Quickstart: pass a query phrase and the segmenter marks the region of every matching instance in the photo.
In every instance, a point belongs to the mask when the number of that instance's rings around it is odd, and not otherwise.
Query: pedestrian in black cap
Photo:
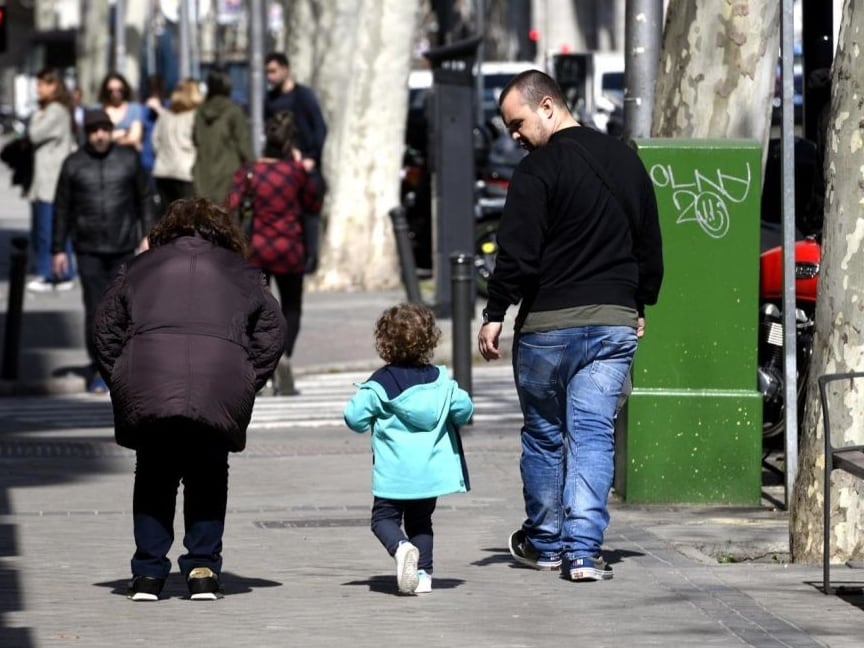
[[[53,273],[64,277],[71,263],[64,247],[66,237],[71,236],[82,289],[85,312],[85,338],[91,365],[87,388],[90,393],[106,393],[108,388],[96,369],[93,341],[93,319],[99,300],[120,266],[132,258],[136,251],[147,248],[147,235],[154,222],[149,183],[136,150],[132,147],[115,145],[112,141],[113,122],[103,109],[85,111],[83,122],[87,143],[64,160],[57,185],[51,248]]]

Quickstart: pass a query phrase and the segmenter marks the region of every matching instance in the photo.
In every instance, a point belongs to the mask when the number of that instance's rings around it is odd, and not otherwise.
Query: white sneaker
[[[414,592],[416,594],[430,593],[432,590],[432,575],[427,573],[425,570],[418,570],[417,574],[418,576],[418,585]]]
[[[54,290],[54,284],[41,278],[37,278],[30,281],[26,284],[26,290],[33,292],[41,292],[39,293],[50,292]]]
[[[396,562],[396,572],[397,584],[399,593],[406,594],[413,594],[416,590],[418,586],[418,574],[417,565],[419,557],[419,550],[411,542],[404,541],[397,548],[394,558]]]

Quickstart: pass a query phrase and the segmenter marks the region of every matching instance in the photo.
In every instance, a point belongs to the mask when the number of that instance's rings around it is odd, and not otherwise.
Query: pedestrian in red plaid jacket
[[[296,129],[291,112],[283,111],[268,120],[265,131],[266,141],[263,156],[254,162],[242,166],[235,171],[226,207],[233,212],[239,208],[246,194],[252,198],[252,216],[250,232],[249,259],[252,264],[262,269],[268,278],[273,277],[278,289],[282,312],[287,323],[284,354],[277,368],[274,393],[293,395],[298,393],[294,387],[290,360],[300,328],[304,273],[313,272],[317,266],[317,231],[322,192],[301,165],[296,147]]]

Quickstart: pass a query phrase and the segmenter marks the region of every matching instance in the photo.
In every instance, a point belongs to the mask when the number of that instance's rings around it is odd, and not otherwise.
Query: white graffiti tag
[[[729,204],[743,203],[747,198],[751,190],[752,174],[750,164],[746,163],[739,177],[716,168],[714,174],[705,173],[697,169],[693,169],[691,178],[681,179],[688,174],[679,172],[677,179],[671,164],[654,164],[650,170],[650,176],[656,188],[669,188],[672,192],[672,202],[677,212],[676,223],[697,222],[706,234],[714,238],[722,238],[729,232],[730,223]]]

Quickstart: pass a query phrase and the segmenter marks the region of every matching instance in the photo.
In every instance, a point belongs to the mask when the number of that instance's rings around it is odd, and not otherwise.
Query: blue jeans
[[[518,394],[523,414],[521,470],[526,517],[523,528],[530,543],[537,551],[546,556],[563,554],[565,561],[599,555],[609,518],[607,499],[612,485],[614,465],[614,421],[622,388],[628,375],[637,344],[636,330],[626,326],[584,326],[546,332],[518,334],[514,342],[513,362]]]
[[[65,251],[69,259],[69,269],[66,276],[53,278],[52,266],[52,256],[51,251],[54,209],[53,203],[41,201],[33,201],[31,205],[31,245],[33,256],[31,267],[32,273],[46,280],[66,281],[75,278],[74,261],[71,241],[68,237],[65,244]]]

